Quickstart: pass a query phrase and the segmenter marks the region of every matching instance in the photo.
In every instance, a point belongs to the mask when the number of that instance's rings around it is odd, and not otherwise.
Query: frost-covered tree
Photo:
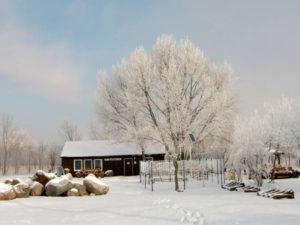
[[[267,169],[269,151],[272,149],[279,150],[289,155],[298,147],[298,143],[300,127],[299,119],[300,115],[299,106],[296,102],[289,98],[283,97],[282,99],[274,104],[264,104],[263,108],[254,112],[253,115],[243,119],[239,118],[236,122],[234,134],[233,149],[230,156],[230,162],[236,170],[239,178],[243,169],[247,169],[249,172],[251,177],[255,179],[258,185],[262,185],[262,172]]]
[[[100,126],[102,123],[102,121],[98,119],[101,119],[99,118],[93,118],[93,119],[89,126],[89,132],[88,134],[91,140],[100,140],[109,138],[108,136],[107,138],[103,128]]]
[[[81,140],[81,135],[78,126],[76,124],[69,120],[64,120],[60,127],[60,130],[64,137],[65,141],[77,141]]]
[[[145,147],[148,135],[147,132],[147,125],[145,124],[144,115],[137,105],[132,105],[136,103],[131,99],[133,98],[127,95],[130,94],[127,85],[128,81],[122,77],[121,73],[116,72],[111,75],[110,80],[105,73],[101,74],[101,79],[99,83],[98,90],[98,95],[96,101],[96,106],[97,114],[102,124],[101,130],[102,134],[102,137],[112,137],[122,142],[131,141],[135,141],[141,149],[143,159],[145,159]]]
[[[48,146],[43,142],[45,141],[40,140],[37,145],[37,151],[38,165],[38,169],[43,170],[44,168],[45,162],[44,164],[47,148]]]
[[[15,136],[14,144],[13,144],[11,149],[10,152],[10,166],[14,168],[14,173],[17,174],[19,173],[22,166],[24,166],[25,162],[24,164],[25,153],[30,147],[31,141],[29,135],[23,130],[19,129]]]
[[[7,174],[9,166],[9,159],[11,155],[12,150],[16,148],[16,144],[17,146],[19,140],[18,136],[18,132],[14,124],[14,121],[12,116],[8,114],[2,114],[0,118],[0,145],[1,143],[0,150],[1,156],[0,156],[2,171],[3,174]]]
[[[235,130],[234,134],[234,147],[235,149],[232,153],[231,157],[231,161],[237,173],[239,180],[241,177],[242,170],[247,169],[251,177],[254,178],[257,183],[260,187],[262,184],[262,171],[265,163],[264,159],[267,152],[266,147],[266,141],[267,135],[266,122],[257,111],[251,116],[243,120],[239,119],[236,122]]]
[[[29,173],[31,173],[32,169],[49,169],[49,166],[52,170],[59,160],[59,154],[61,149],[60,145],[54,144],[48,145],[46,142],[34,140],[24,129],[17,127],[13,118],[10,114],[1,114],[0,117],[0,169],[2,174],[6,174],[14,172],[16,174],[23,173],[25,169]]]
[[[28,145],[28,140],[29,138],[26,132],[16,127],[14,120],[12,116],[8,114],[2,114],[0,117],[0,162],[1,170],[3,174],[7,174],[10,168],[14,168],[14,172],[18,174],[20,167],[24,164],[23,161],[24,157],[23,157]]]
[[[60,159],[59,155],[62,149],[62,146],[55,143],[51,143],[53,144],[48,145],[48,152],[47,150],[48,155],[50,170],[50,171],[54,172],[56,166],[57,166]]]
[[[196,139],[196,144],[200,144],[209,137],[213,142],[219,140],[223,132],[231,123],[234,106],[234,101],[231,77],[231,70],[228,64],[217,64],[209,59],[189,40],[182,40],[177,42],[171,36],[162,35],[156,42],[152,51],[148,53],[142,48],[136,49],[128,59],[124,59],[113,71],[109,76],[102,75],[102,79],[98,90],[101,94],[99,98],[101,115],[106,120],[106,127],[112,136],[121,131],[127,134],[138,143],[145,140],[157,141],[165,146],[166,154],[173,162],[175,170],[175,189],[179,191],[178,176],[178,161],[187,149],[188,140],[187,135],[192,132]]]
[[[268,128],[268,134],[266,143],[269,147],[269,149],[273,148],[279,150],[283,152],[289,156],[295,151],[298,146],[298,140],[300,136],[300,124],[299,120],[300,114],[299,106],[296,101],[290,98],[286,97],[282,97],[280,101],[275,104],[266,104],[264,107],[264,113],[266,117]]]

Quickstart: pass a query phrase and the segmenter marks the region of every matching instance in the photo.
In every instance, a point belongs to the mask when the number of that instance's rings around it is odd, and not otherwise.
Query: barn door
[[[124,176],[132,176],[133,174],[133,159],[131,158],[124,158]]]

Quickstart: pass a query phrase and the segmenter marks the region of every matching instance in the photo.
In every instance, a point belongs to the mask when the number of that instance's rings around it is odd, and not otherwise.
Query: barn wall
[[[138,175],[139,173],[139,165],[141,164],[138,162],[142,160],[142,156],[138,155],[139,156],[134,156],[131,155],[127,156],[115,156],[109,157],[111,156],[103,157],[62,157],[62,167],[64,168],[68,168],[74,177],[75,174],[74,169],[74,160],[76,159],[80,159],[84,162],[84,159],[92,159],[93,164],[94,163],[94,159],[102,159],[103,165],[103,169],[104,171],[109,170],[113,170],[115,176],[124,176],[125,174],[125,160],[128,159],[133,159],[131,160],[127,160],[132,162],[132,173],[129,174],[129,173],[128,169],[126,175]],[[154,155],[147,155],[147,157],[152,157],[154,161],[155,160],[163,160],[164,158],[164,154],[158,154]]]
[[[73,158],[62,158],[61,160],[62,166],[63,168],[67,168],[71,170],[69,171],[73,174],[71,175],[74,175],[73,160]]]
[[[124,157],[111,157],[107,158],[103,158],[103,170],[105,171],[109,170],[113,170],[115,176],[120,176],[124,175],[123,172],[123,161]],[[119,160],[116,160],[117,159]]]

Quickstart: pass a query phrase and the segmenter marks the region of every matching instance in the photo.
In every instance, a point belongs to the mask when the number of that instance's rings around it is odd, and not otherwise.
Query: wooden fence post
[[[214,183],[214,166],[212,158],[211,159],[211,173],[212,179],[212,183]]]
[[[221,183],[219,181],[219,159],[218,158],[216,159],[217,163],[217,184]]]
[[[150,186],[151,182],[151,176],[150,178],[151,174],[151,169],[152,161],[150,161],[152,160],[148,161],[148,183]]]
[[[146,164],[147,166],[146,162],[147,163],[146,161],[145,163],[144,167],[145,165],[144,179],[144,186],[146,190],[147,182],[147,171]]]
[[[171,169],[171,164],[169,159],[168,163],[168,167],[169,171],[168,170],[169,174],[169,182],[173,181],[172,180]]]
[[[226,180],[225,173],[225,163],[224,156],[223,154],[222,160],[222,164],[223,168],[222,173],[223,171],[223,184],[225,184],[225,178]]]
[[[151,183],[151,190],[153,193],[153,176],[152,163],[154,162],[150,161],[150,177],[151,181],[150,179]]]
[[[222,185],[223,181],[223,169],[222,162],[222,158],[220,158],[220,167],[221,173],[220,177],[221,175],[221,180],[220,184]]]
[[[183,178],[184,188],[185,191],[186,187],[186,177],[185,174],[186,176],[185,171],[185,163],[184,162],[186,161],[182,160],[183,168]]]
[[[140,167],[139,172],[140,184],[142,181],[142,176],[141,178],[142,174],[141,176],[142,171],[141,173],[142,167],[141,168],[142,164],[142,163],[143,162],[139,161],[139,169]]]

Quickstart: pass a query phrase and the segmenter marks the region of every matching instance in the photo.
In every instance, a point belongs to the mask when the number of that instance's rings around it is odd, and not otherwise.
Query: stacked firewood
[[[75,176],[79,178],[83,178],[89,175],[90,174],[94,174],[97,178],[101,177],[102,179],[105,175],[105,173],[100,169],[82,169],[84,170],[77,171],[75,174]]]
[[[281,189],[274,189],[276,188],[261,191],[259,187],[256,186],[246,185],[245,184],[241,182],[232,181],[230,182],[221,186],[224,189],[231,191],[237,191],[252,192],[256,192],[258,196],[259,196],[276,199],[282,199],[286,198],[290,199],[294,199],[295,197],[294,191],[291,189],[279,190]]]
[[[270,190],[266,190],[258,192],[257,195],[260,196],[269,198],[278,199],[288,198],[289,199],[293,199],[295,198],[294,191],[290,189],[283,190],[275,189],[268,189]]]

